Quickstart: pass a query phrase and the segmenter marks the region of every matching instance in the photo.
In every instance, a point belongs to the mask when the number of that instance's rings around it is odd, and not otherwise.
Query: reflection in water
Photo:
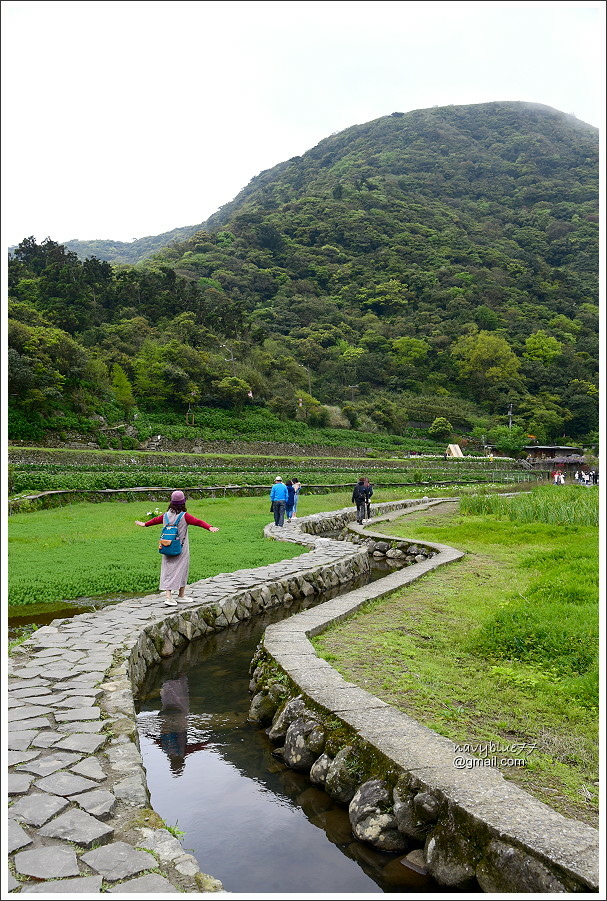
[[[183,773],[186,755],[199,751],[206,747],[209,742],[203,741],[188,742],[189,693],[187,676],[181,672],[177,678],[164,680],[160,690],[161,709],[158,716],[158,727],[159,737],[154,740],[168,756],[171,771],[177,775]]]
[[[347,810],[333,802],[325,792],[312,785],[305,774],[293,771],[272,755],[274,747],[265,732],[246,723],[250,703],[248,666],[265,627],[306,607],[304,603],[272,612],[188,645],[183,652],[159,663],[148,674],[139,694],[138,719],[141,746],[153,808],[170,824],[184,831],[183,847],[195,854],[201,869],[220,879],[228,893],[323,893],[444,892],[434,882],[400,863],[402,856],[382,853],[353,839]]]

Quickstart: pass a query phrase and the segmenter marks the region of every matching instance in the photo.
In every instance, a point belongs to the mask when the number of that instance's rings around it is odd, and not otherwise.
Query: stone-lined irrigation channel
[[[353,836],[374,851],[406,853],[413,869],[426,870],[440,885],[455,890],[498,892],[596,892],[598,888],[598,832],[588,825],[566,818],[503,779],[498,770],[485,766],[455,767],[453,744],[345,680],[315,654],[309,638],[358,609],[369,600],[388,593],[462,554],[447,546],[377,536],[351,523],[356,514],[349,509],[304,518],[282,529],[266,526],[266,535],[308,546],[310,552],[290,561],[205,579],[191,586],[194,605],[167,609],[160,594],[123,602],[42,627],[9,658],[8,665],[8,841],[9,865],[3,879],[7,892],[130,893],[209,892],[223,889],[219,880],[200,871],[199,864],[151,808],[136,722],[135,699],[151,669],[194,641],[250,619],[273,607],[289,606],[353,582],[369,571],[370,542],[385,541],[383,550],[402,565],[389,575],[268,626],[252,661],[250,720],[267,729],[287,765],[302,773],[348,811]],[[373,504],[374,515],[388,518],[438,503],[425,500]],[[323,537],[323,533],[342,533],[342,540]],[[212,858],[199,863],[212,871]]]
[[[381,852],[353,837],[347,807],[332,799],[321,786],[312,784],[306,771],[296,771],[281,760],[266,729],[248,719],[251,704],[249,666],[266,627],[343,592],[342,586],[317,598],[303,599],[287,607],[273,607],[246,622],[192,643],[150,669],[136,701],[140,746],[153,808],[169,823],[177,823],[186,834],[182,840],[201,863],[213,860],[213,872],[227,891],[246,897],[273,892],[279,897],[301,890],[324,897],[333,892],[370,893],[409,891],[422,886],[425,892],[442,891],[441,887],[408,864],[402,865],[403,854]],[[387,565],[373,566],[372,576],[383,577],[393,569]]]

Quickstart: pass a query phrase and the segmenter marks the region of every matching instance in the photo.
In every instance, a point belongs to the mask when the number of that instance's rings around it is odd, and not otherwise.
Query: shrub
[[[308,420],[311,426],[323,428],[329,425],[330,417],[330,413],[328,407],[320,406],[310,411]]]
[[[333,428],[349,429],[351,426],[349,419],[339,407],[333,406],[327,406],[326,408],[329,414],[328,425]]]
[[[45,435],[45,431],[42,419],[39,414],[35,413],[27,415],[22,411],[17,409],[9,409],[7,418],[8,422],[8,432],[9,438],[13,440],[36,441],[42,441]]]
[[[428,435],[433,438],[447,440],[453,432],[453,427],[447,419],[443,417],[436,417],[428,429]]]

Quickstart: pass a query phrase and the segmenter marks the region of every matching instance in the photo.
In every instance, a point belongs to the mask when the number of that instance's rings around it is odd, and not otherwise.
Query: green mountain
[[[258,403],[287,417],[322,416],[317,404],[340,407],[342,422],[401,433],[408,422],[444,416],[469,429],[504,422],[508,404],[514,404],[516,421],[542,440],[583,439],[598,428],[598,129],[548,107],[513,102],[448,107],[393,114],[328,137],[306,153],[262,173],[185,240],[175,240],[138,265],[113,267],[48,242],[23,241],[12,257],[10,282],[16,333],[14,371],[34,385],[36,369],[27,359],[31,349],[32,309],[41,318],[38,329],[62,329],[83,352],[87,364],[123,373],[134,404],[150,410],[183,410],[188,402],[212,406]],[[69,378],[62,379],[58,403],[73,404]],[[102,402],[93,378],[84,406]],[[53,402],[38,398],[32,409],[47,417]],[[109,386],[104,403],[111,403],[118,389]]]
[[[110,239],[84,240],[73,239],[65,242],[64,246],[69,250],[75,252],[82,261],[91,256],[113,263],[121,263],[134,264],[151,256],[172,242],[186,239],[203,227],[202,223],[197,225],[177,228],[159,235],[143,237],[129,242],[115,241]]]

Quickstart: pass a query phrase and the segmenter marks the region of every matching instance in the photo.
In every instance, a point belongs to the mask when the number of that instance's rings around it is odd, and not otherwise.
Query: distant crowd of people
[[[593,484],[594,485],[598,484],[598,471],[594,470],[580,470],[576,471],[574,477],[576,482],[587,485]]]
[[[598,483],[599,475],[597,470],[584,470],[580,469],[575,472],[574,479],[577,484],[586,485],[597,485]],[[561,470],[554,470],[551,474],[551,479],[555,485],[565,485],[565,473]]]

